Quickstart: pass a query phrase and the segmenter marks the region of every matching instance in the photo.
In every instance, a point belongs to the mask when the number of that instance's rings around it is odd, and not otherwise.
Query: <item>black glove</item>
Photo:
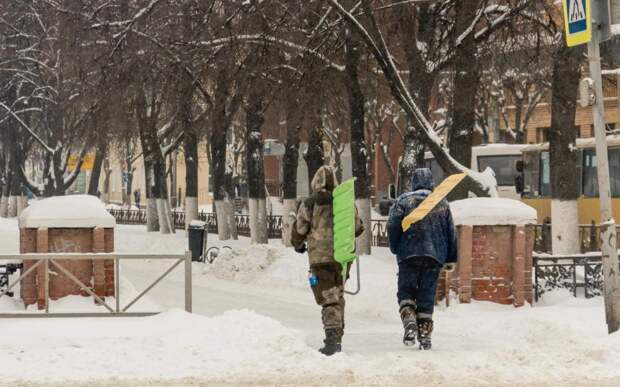
[[[306,243],[304,243],[299,246],[295,246],[294,248],[296,252],[302,254],[306,252],[307,251],[307,247]]]

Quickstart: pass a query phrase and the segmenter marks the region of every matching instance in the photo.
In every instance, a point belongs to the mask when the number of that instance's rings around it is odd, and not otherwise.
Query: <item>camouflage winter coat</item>
[[[334,262],[333,229],[333,215],[332,192],[337,184],[333,169],[328,166],[323,166],[316,173],[311,184],[312,196],[301,203],[297,212],[291,235],[292,244],[297,247],[302,245],[306,241],[308,245],[309,261],[310,265],[314,265]],[[364,229],[361,221],[356,213],[356,237],[360,235]]]

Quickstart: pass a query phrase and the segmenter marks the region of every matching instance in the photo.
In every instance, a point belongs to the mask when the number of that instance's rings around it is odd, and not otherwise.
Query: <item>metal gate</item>
[[[23,279],[29,276],[36,275],[38,267],[43,266],[45,311],[37,313],[0,313],[0,318],[29,318],[52,317],[137,317],[154,315],[160,312],[128,312],[131,307],[182,263],[184,263],[184,269],[185,311],[192,313],[192,264],[190,251],[183,254],[138,254],[96,253],[40,253],[18,254],[0,254],[0,260],[26,260],[36,262],[25,271],[21,272],[19,278],[9,284],[7,288],[0,293],[0,298],[4,296]],[[59,313],[52,313],[49,309],[49,283],[50,267],[54,267],[76,284],[85,292],[95,299],[108,312],[88,313],[77,312]],[[119,279],[121,260],[173,260],[173,264],[132,300],[125,305],[121,307]],[[85,284],[58,262],[60,260],[113,260],[115,277],[114,290],[115,305],[111,306],[95,293],[89,285]]]

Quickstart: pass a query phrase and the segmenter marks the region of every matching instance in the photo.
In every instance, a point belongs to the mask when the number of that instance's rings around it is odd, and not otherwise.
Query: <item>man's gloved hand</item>
[[[448,272],[452,272],[454,271],[456,267],[456,263],[446,263],[444,266],[444,271]]]
[[[306,243],[304,243],[299,246],[295,246],[294,248],[296,252],[302,254],[306,252],[307,251],[307,247]]]

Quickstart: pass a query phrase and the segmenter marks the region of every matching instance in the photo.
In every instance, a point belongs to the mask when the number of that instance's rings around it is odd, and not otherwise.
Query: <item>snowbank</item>
[[[303,336],[273,320],[250,311],[231,311],[213,318],[189,314],[176,309],[153,317],[114,319],[65,319],[16,321],[6,320],[0,322],[2,345],[0,356],[2,364],[2,382],[7,383],[28,380],[32,382],[81,382],[112,378],[132,379],[171,380],[209,374],[215,380],[242,380],[244,374],[250,380],[259,375],[277,375],[281,367],[294,367],[299,358],[319,359],[320,355],[304,344]]]
[[[32,205],[23,211],[19,219],[19,228],[26,228],[53,227],[58,228],[91,228],[96,227],[113,228],[115,225],[115,220],[106,209],[104,204],[95,196],[83,195],[70,195],[53,197],[33,202]]]
[[[516,225],[535,224],[537,221],[537,213],[535,209],[517,200],[502,198],[470,198],[449,203],[454,219],[456,225]]]
[[[230,248],[220,247],[219,256],[210,264],[206,264],[203,269],[203,274],[211,274],[220,279],[236,281],[245,283],[250,281],[269,268],[274,261],[280,256],[279,251],[268,245],[243,246],[238,243],[233,243]]]

